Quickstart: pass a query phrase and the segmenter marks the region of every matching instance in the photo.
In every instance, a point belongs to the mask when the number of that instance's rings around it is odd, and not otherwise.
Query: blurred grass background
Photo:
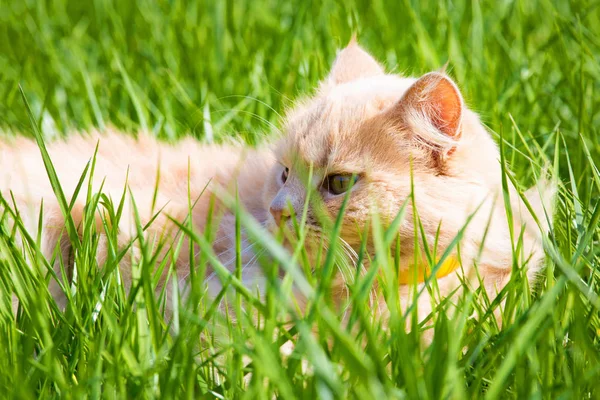
[[[0,0],[0,128],[8,134],[32,134],[27,113],[18,89],[21,84],[45,136],[66,135],[73,131],[113,125],[129,133],[144,128],[167,140],[190,134],[201,140],[235,138],[254,145],[274,133],[286,108],[299,96],[309,93],[325,75],[338,50],[357,32],[359,41],[393,72],[414,76],[440,68],[447,62],[470,107],[481,114],[483,122],[504,141],[511,166],[522,184],[531,184],[543,161],[554,162],[565,185],[561,192],[553,236],[556,251],[583,279],[590,293],[598,292],[599,193],[600,121],[600,1],[359,1],[227,1]],[[522,309],[499,335],[480,341],[480,333],[453,338],[452,347],[469,349],[465,356],[452,353],[442,339],[422,354],[405,343],[385,357],[410,366],[388,378],[384,368],[375,381],[385,395],[457,398],[477,397],[492,386],[490,397],[551,398],[593,398],[598,395],[600,321],[597,306],[576,287],[567,285],[565,290],[542,304],[549,317],[539,326],[527,325],[531,314]],[[207,394],[200,377],[221,388],[209,396],[242,396],[235,385],[241,373],[238,364],[225,364],[221,373],[232,372],[233,382],[221,382],[209,368],[216,359],[197,365],[178,341],[166,353],[167,364],[136,371],[135,363],[119,366],[121,347],[103,348],[104,339],[114,327],[87,325],[72,339],[70,326],[55,321],[66,368],[38,363],[32,343],[22,347],[15,331],[2,342],[6,351],[3,386],[24,397],[64,392],[64,387],[78,387],[75,396],[85,394],[87,385],[97,390],[99,375],[106,383],[106,393],[153,396],[168,393]],[[278,371],[288,371],[299,397],[325,396],[324,383],[296,366],[273,364]],[[337,352],[327,353],[336,366],[337,379],[348,384],[346,392],[361,398],[361,373],[340,362]],[[552,268],[538,295],[547,300],[554,283]],[[14,379],[27,379],[28,386],[15,385]],[[83,367],[89,357],[99,366]],[[443,388],[436,389],[436,379],[444,381]],[[519,337],[531,338],[531,343],[520,343]],[[268,396],[259,390],[246,395]],[[71,346],[81,353],[68,354]],[[284,391],[268,386],[281,396]]]
[[[587,1],[411,1],[298,1],[145,1],[1,0],[0,31],[0,124],[11,129],[29,131],[26,114],[17,92],[21,82],[38,116],[61,132],[111,124],[128,131],[148,127],[162,137],[176,137],[188,132],[203,139],[209,114],[217,136],[237,135],[252,143],[269,132],[269,126],[297,95],[308,93],[326,73],[338,49],[344,46],[355,31],[361,43],[392,71],[412,76],[441,68],[447,61],[468,102],[492,129],[509,136],[513,126],[510,116],[534,139],[547,136],[559,126],[568,143],[579,149],[579,133],[590,139],[600,122],[599,103],[600,62],[598,58],[600,15],[597,2]],[[599,155],[595,144],[589,143],[594,155]]]

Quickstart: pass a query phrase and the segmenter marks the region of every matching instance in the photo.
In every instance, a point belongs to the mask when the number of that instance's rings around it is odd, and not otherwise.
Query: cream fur
[[[467,219],[478,208],[460,244],[462,265],[469,281],[477,287],[473,266],[477,264],[486,289],[492,296],[508,282],[513,264],[506,212],[501,195],[501,173],[497,146],[474,113],[466,108],[456,85],[444,74],[434,73],[418,79],[386,75],[378,63],[354,42],[339,55],[330,75],[321,85],[316,95],[290,111],[285,122],[285,135],[277,144],[275,154],[268,148],[249,150],[239,146],[204,146],[188,138],[175,145],[160,144],[148,135],[141,134],[137,140],[116,132],[71,135],[67,141],[50,143],[49,150],[66,194],[72,193],[83,170],[99,142],[98,157],[94,181],[95,191],[104,183],[103,192],[117,200],[122,195],[128,170],[128,183],[144,221],[149,221],[157,168],[161,171],[157,210],[165,205],[165,211],[149,230],[148,236],[177,235],[166,214],[183,219],[188,213],[188,188],[192,199],[200,198],[193,212],[194,225],[201,231],[204,227],[210,196],[215,186],[236,187],[244,204],[258,221],[276,229],[269,207],[276,211],[291,204],[299,215],[306,197],[304,170],[314,167],[312,186],[322,194],[322,206],[328,215],[335,216],[344,196],[331,195],[320,188],[321,179],[332,173],[356,173],[361,177],[353,189],[341,236],[352,247],[359,248],[361,230],[370,218],[374,204],[385,221],[391,221],[410,192],[412,174],[418,211],[431,246],[440,225],[438,255],[450,244]],[[0,191],[6,199],[13,193],[20,211],[30,230],[35,233],[38,211],[43,198],[45,215],[43,251],[49,257],[63,233],[64,221],[54,197],[37,146],[24,139],[0,142]],[[544,254],[541,244],[542,234],[513,190],[511,197],[515,211],[516,236],[525,227],[522,263],[531,282],[541,268]],[[215,241],[215,250],[226,264],[233,257],[234,217],[222,207],[223,219]],[[411,206],[401,230],[401,265],[407,267],[413,258],[413,210]],[[460,285],[458,271],[438,280],[442,297]],[[130,207],[120,229],[123,244],[136,235]],[[183,250],[177,264],[179,277],[183,283],[189,271],[188,251]],[[433,304],[426,291],[419,301],[419,315],[425,318]],[[76,223],[80,223],[85,198],[81,196],[73,213]],[[249,281],[260,278],[260,268],[253,264],[246,273]],[[312,207],[308,215],[308,223],[318,228],[319,219]],[[408,303],[409,285],[399,287],[404,307]],[[284,167],[290,167],[290,176],[284,185],[280,178]],[[130,279],[127,264],[121,267],[125,279]],[[485,243],[480,243],[489,221],[490,226]],[[97,261],[102,264],[105,249],[100,250]],[[245,253],[246,264],[252,259],[252,251]],[[536,200],[539,215],[544,204]],[[208,183],[207,193],[199,195]]]

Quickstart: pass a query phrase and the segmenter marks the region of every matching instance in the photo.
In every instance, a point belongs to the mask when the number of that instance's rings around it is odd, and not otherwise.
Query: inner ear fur
[[[416,135],[416,139],[431,147],[443,157],[452,154],[462,134],[461,123],[464,110],[463,100],[457,85],[446,75],[439,72],[431,72],[418,79],[407,91],[403,97],[394,107],[393,112],[395,117],[407,128]]]

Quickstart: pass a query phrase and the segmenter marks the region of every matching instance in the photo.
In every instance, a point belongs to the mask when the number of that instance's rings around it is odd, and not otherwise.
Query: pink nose
[[[290,212],[287,206],[281,207],[280,207],[272,205],[271,206],[269,210],[275,221],[277,225],[279,225],[283,222],[284,224],[288,218],[289,220],[290,214]]]

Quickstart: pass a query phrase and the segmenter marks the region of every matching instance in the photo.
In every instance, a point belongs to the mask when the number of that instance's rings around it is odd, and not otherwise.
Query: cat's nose
[[[271,205],[269,210],[275,221],[277,225],[279,225],[283,222],[284,223],[289,219],[291,214],[290,213],[289,208],[286,206],[281,207],[275,205]]]

